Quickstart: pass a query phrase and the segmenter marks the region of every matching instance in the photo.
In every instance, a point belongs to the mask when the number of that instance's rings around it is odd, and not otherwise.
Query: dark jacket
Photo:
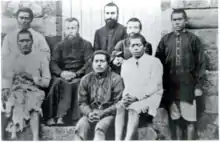
[[[118,41],[119,41],[125,38],[126,36],[126,28],[122,25],[118,23],[117,23],[116,27],[113,30],[112,37],[110,41],[108,41],[108,38],[110,30],[105,26],[99,29],[95,32],[94,45],[94,49],[97,50],[104,50],[108,52],[110,55],[114,49],[114,48]],[[109,42],[111,42],[111,46],[109,48],[108,46]]]
[[[62,71],[65,70],[71,71],[76,73],[77,75],[77,77],[81,77],[86,74],[85,73],[88,67],[89,61],[90,57],[91,58],[93,51],[93,49],[91,43],[79,37],[80,38],[76,41],[78,42],[71,42],[65,39],[57,44],[53,50],[52,52],[50,66],[51,71],[52,75],[59,77]]]
[[[181,42],[180,55],[181,53],[180,65],[176,66],[176,57],[177,53],[176,48],[176,38],[177,34],[174,32],[169,33],[162,38],[157,49],[156,55],[161,61],[164,67],[163,83],[165,91],[164,97],[168,97],[166,99],[170,100],[171,102],[175,100],[178,95],[178,99],[192,103],[195,98],[194,91],[197,88],[202,89],[204,79],[205,71],[205,59],[204,48],[201,43],[198,37],[192,33],[187,31],[183,31],[185,32],[180,32]]]

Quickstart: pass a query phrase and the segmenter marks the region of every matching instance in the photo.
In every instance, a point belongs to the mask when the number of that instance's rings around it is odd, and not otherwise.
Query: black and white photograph
[[[152,1],[142,0],[1,0],[1,111],[1,140],[6,141],[98,141],[162,140],[219,140],[219,128],[218,39],[218,0],[156,0]]]

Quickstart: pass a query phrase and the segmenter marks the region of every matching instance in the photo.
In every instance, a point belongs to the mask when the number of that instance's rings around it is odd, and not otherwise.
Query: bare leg
[[[178,123],[175,124],[176,126],[175,125],[176,137],[177,140],[182,140],[183,138],[183,133],[182,129],[181,129],[179,124]]]
[[[126,111],[124,107],[123,106],[119,106],[117,109],[115,120],[115,140],[122,140],[123,133],[125,122],[125,115]]]
[[[187,140],[195,140],[195,127],[193,123],[189,123],[188,125],[187,123]]]
[[[102,130],[98,129],[97,131],[96,129],[94,140],[95,142],[96,140],[99,141],[103,140],[101,141],[105,140],[105,134]]]
[[[35,111],[33,113],[32,111],[30,122],[31,129],[33,136],[33,140],[36,141],[34,140],[38,141],[39,139],[39,113]]]
[[[139,123],[139,114],[133,110],[129,110],[128,115],[127,131],[126,135],[125,140],[132,140],[132,139],[134,135],[137,130]]]
[[[16,140],[17,139],[16,126],[13,124],[12,128],[11,137],[12,140]]]

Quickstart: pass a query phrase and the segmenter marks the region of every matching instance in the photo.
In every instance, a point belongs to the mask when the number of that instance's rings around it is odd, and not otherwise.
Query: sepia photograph
[[[1,140],[6,141],[90,141],[100,140],[104,141],[157,140],[219,140],[218,55],[218,0],[156,0],[152,1],[138,0],[1,0],[1,7]]]

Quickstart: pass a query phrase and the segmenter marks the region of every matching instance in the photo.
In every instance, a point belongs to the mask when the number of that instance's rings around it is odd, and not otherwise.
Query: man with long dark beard
[[[117,22],[118,20],[119,9],[117,5],[113,3],[109,3],[105,5],[104,9],[104,13],[105,21],[106,25],[103,27],[97,30],[95,34],[94,44],[94,48],[95,50],[99,50],[101,49],[107,51],[110,55],[114,49],[114,48],[118,41],[119,41],[125,38],[126,36],[126,31],[125,27]]]
[[[79,34],[79,21],[75,18],[69,18],[65,20],[65,26],[64,24],[65,29],[64,31],[65,35],[65,39],[57,44],[52,53],[50,67],[52,75],[52,84],[50,88],[49,97],[49,119],[46,124],[50,125],[55,124],[55,118],[57,118],[57,124],[64,124],[63,118],[67,113],[70,107],[73,115],[72,120],[77,120],[80,116],[78,105],[77,89],[80,81],[80,78],[84,75],[86,70],[88,66],[88,62],[93,52],[91,43],[83,39]]]

